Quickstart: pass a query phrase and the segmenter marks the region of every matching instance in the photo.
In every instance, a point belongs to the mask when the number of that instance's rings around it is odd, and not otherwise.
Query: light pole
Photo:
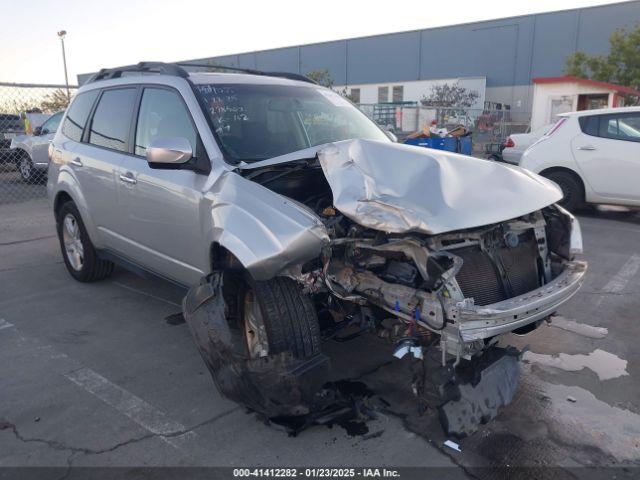
[[[69,89],[67,69],[66,60],[65,48],[64,39],[66,35],[67,32],[64,30],[62,30],[57,32],[57,34],[61,41],[64,70],[65,78],[66,91],[68,100],[70,99],[70,94]]]

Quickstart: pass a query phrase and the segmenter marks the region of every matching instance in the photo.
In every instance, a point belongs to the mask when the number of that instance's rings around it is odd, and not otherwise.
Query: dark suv
[[[0,163],[9,163],[10,161],[14,161],[15,152],[10,149],[11,142],[13,138],[24,133],[24,127],[19,115],[0,113]]]

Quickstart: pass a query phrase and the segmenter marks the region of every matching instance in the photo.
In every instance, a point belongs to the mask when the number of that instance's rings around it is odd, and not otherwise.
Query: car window
[[[640,142],[640,113],[632,114],[612,115],[602,116],[600,120],[599,131],[599,136],[619,140],[633,141]]]
[[[88,117],[94,102],[98,94],[98,89],[78,94],[69,108],[63,124],[62,131],[64,135],[72,140],[79,142],[81,141],[83,131]]]
[[[135,100],[136,92],[136,88],[125,88],[121,89],[105,90],[101,96],[92,119],[89,134],[89,143],[99,146],[116,150],[122,151],[126,150],[130,121]]]
[[[351,103],[337,93],[316,86],[256,84],[202,84],[195,87],[205,105],[216,135],[227,158],[233,162],[255,162],[322,144],[349,139],[368,139],[388,142],[389,138],[376,125]]]
[[[55,114],[45,121],[43,125],[41,130],[43,134],[54,133],[58,128],[60,121],[62,117],[62,112],[60,112]]]
[[[583,116],[578,118],[579,124],[581,129],[585,134],[593,136],[599,136],[598,132],[599,126],[599,122],[600,116]]]
[[[169,138],[182,137],[187,139],[190,143],[195,156],[197,145],[197,134],[186,106],[177,92],[165,89],[151,88],[145,88],[140,105],[136,130],[135,143],[135,155],[145,156],[147,147],[156,138]]]

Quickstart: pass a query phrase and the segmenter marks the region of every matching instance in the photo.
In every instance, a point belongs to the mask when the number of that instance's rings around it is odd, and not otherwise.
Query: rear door
[[[133,150],[123,160],[118,173],[119,210],[124,217],[123,241],[126,255],[142,266],[160,275],[185,285],[190,285],[198,281],[204,274],[209,262],[208,249],[203,246],[203,234],[200,207],[207,176],[190,170],[168,170],[152,169],[146,161],[146,149],[153,139],[183,137],[190,142],[194,156],[205,155],[190,113],[179,92],[171,88],[159,86],[145,86],[142,90],[135,122],[132,131]]]
[[[87,92],[90,96],[84,99],[76,99],[64,121],[62,133],[75,141],[63,144],[63,160],[72,171],[80,187],[85,200],[88,213],[99,235],[98,246],[109,248],[117,248],[117,240],[120,235],[122,215],[114,206],[117,202],[116,175],[124,153],[128,148],[130,123],[138,87],[127,86]],[[84,120],[87,108],[94,104],[85,129]],[[75,112],[73,106],[81,100]]]
[[[579,118],[581,132],[571,142],[573,155],[586,180],[597,194],[601,197],[621,202],[635,204],[640,203],[640,189],[638,181],[640,177],[640,112],[585,116]]]

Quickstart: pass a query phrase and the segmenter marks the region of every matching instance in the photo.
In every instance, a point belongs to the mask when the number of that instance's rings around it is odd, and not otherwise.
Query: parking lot
[[[0,466],[57,467],[59,476],[83,476],[77,467],[230,466],[439,466],[438,475],[444,478],[503,478],[507,473],[524,478],[587,478],[598,471],[582,467],[621,466],[615,475],[632,478],[640,459],[640,385],[636,378],[640,369],[640,355],[636,347],[638,312],[640,305],[640,214],[614,207],[585,211],[580,215],[589,270],[584,286],[551,323],[524,337],[509,337],[509,342],[528,351],[516,400],[473,436],[458,441],[461,452],[443,446],[444,438],[434,412],[420,413],[411,395],[409,365],[392,358],[390,345],[369,335],[341,343],[328,341],[323,348],[331,354],[335,378],[363,381],[378,397],[376,417],[357,432],[338,426],[309,428],[294,438],[219,396],[184,323],[174,321],[184,292],[160,282],[142,279],[121,269],[105,283],[81,284],[73,281],[64,268],[43,186],[34,186],[22,203],[0,201],[0,409]],[[4,184],[14,181],[11,171],[1,173]]]

